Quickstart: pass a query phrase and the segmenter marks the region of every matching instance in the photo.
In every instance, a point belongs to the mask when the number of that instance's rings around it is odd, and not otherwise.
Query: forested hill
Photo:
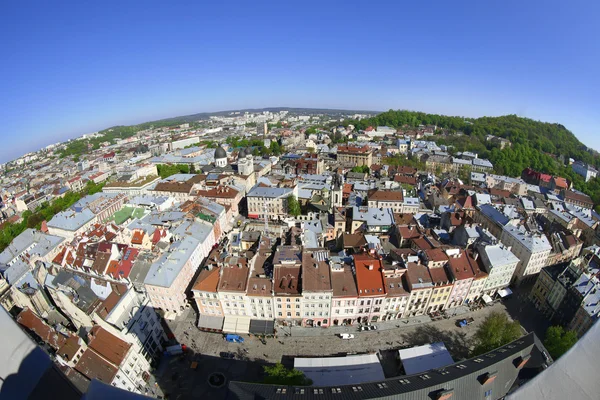
[[[569,158],[600,167],[600,157],[596,151],[588,148],[576,138],[574,134],[559,124],[542,122],[511,115],[496,117],[466,118],[400,110],[396,111],[390,110],[371,118],[358,121],[345,121],[345,125],[352,124],[358,129],[385,125],[409,130],[420,125],[435,125],[438,129],[437,134],[431,138],[440,144],[451,145],[453,151],[474,151],[482,158],[487,158],[494,164],[495,172],[511,176],[520,176],[523,169],[529,167],[544,172],[565,177],[573,181],[575,188],[591,196],[596,204],[600,204],[600,179],[596,178],[585,183],[582,177],[574,173],[570,167],[565,166]],[[513,145],[501,150],[498,144],[485,139],[488,134],[508,139]],[[464,135],[454,135],[461,131]]]
[[[541,122],[512,115],[497,117],[483,117],[475,119],[452,116],[447,116],[408,111],[396,111],[390,110],[371,118],[358,121],[348,121],[360,129],[364,129],[369,126],[387,125],[398,128],[405,127],[416,127],[420,125],[435,125],[439,128],[448,129],[452,132],[461,131],[467,135],[479,138],[485,142],[485,136],[490,134],[508,139],[513,143],[522,143],[540,151],[558,156],[566,156],[592,164],[600,166],[600,158],[595,156],[595,151],[589,149],[576,138],[574,134],[559,124]]]

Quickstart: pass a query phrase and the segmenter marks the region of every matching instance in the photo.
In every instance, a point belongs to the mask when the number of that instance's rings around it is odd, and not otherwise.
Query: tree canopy
[[[554,360],[556,360],[571,348],[578,340],[576,332],[572,330],[566,330],[561,326],[552,326],[547,329],[545,338],[544,345]]]
[[[300,205],[296,197],[292,195],[289,195],[287,199],[287,210],[289,214],[293,216],[297,216],[301,214],[301,210]]]
[[[41,224],[44,220],[49,221],[56,214],[67,209],[83,197],[87,195],[93,194],[101,191],[105,183],[96,184],[89,180],[84,188],[81,192],[67,192],[64,196],[54,199],[51,203],[47,202],[42,203],[34,212],[28,211],[23,212],[21,222],[17,223],[5,223],[0,230],[0,251],[3,251],[12,241],[16,237],[28,228],[40,229]]]
[[[438,144],[449,146],[451,152],[471,151],[492,162],[495,173],[516,177],[527,167],[546,173],[564,177],[572,181],[574,188],[590,196],[596,205],[600,204],[600,177],[585,182],[583,178],[575,173],[570,166],[565,165],[569,158],[600,168],[600,155],[580,142],[573,133],[560,124],[542,122],[511,115],[496,117],[467,118],[454,116],[447,116],[402,110],[390,110],[373,117],[360,120],[348,120],[343,122],[345,126],[352,124],[358,129],[365,129],[370,126],[386,125],[407,131],[423,125],[435,125],[437,134],[432,137]],[[489,135],[509,140],[512,145],[501,148],[497,141],[487,140]],[[389,165],[398,162],[393,159],[383,161]],[[447,131],[448,136],[440,135],[440,131]],[[452,135],[460,131],[463,135]]]
[[[474,342],[473,356],[480,355],[518,339],[521,335],[520,325],[518,321],[510,321],[505,313],[495,312],[489,315],[478,328],[474,336]]]
[[[190,169],[188,165],[178,164],[158,164],[157,169],[159,176],[163,179],[176,174],[183,173],[185,174],[190,173]]]
[[[267,384],[288,385],[293,386],[308,386],[312,384],[312,379],[306,378],[303,372],[297,369],[287,369],[282,363],[278,363],[272,366],[265,366],[263,367],[265,374],[264,383]]]
[[[352,172],[367,173],[371,172],[370,171],[370,169],[368,166],[364,165],[362,166],[356,166],[351,169]]]

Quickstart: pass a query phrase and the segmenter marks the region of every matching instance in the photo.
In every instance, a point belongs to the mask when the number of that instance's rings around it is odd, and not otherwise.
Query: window
[[[410,383],[410,380],[406,379],[400,379],[399,382],[400,384],[405,385]]]

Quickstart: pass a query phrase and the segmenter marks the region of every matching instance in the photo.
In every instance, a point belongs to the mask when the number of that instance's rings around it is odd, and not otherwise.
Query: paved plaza
[[[198,316],[194,308],[188,308],[183,315],[166,323],[178,342],[186,345],[191,350],[183,356],[165,357],[155,375],[160,386],[169,398],[185,399],[206,396],[210,398],[222,398],[225,394],[225,386],[217,387],[208,383],[209,376],[217,371],[227,380],[261,381],[263,366],[280,362],[293,367],[293,358],[299,356],[309,357],[369,353],[376,353],[381,361],[386,377],[396,376],[403,373],[396,357],[397,349],[443,341],[455,361],[467,358],[471,345],[471,338],[486,316],[493,312],[502,312],[520,321],[527,331],[534,330],[541,338],[546,324],[527,300],[525,294],[516,293],[513,297],[473,311],[465,307],[456,309],[452,317],[433,321],[427,316],[376,323],[377,331],[359,332],[357,326],[321,328],[279,327],[277,338],[266,338],[266,345],[253,335],[242,335],[246,341],[242,344],[225,342],[223,334],[200,331],[196,326]],[[473,324],[460,329],[456,324],[457,320],[468,315],[474,318]],[[338,335],[342,333],[351,333],[355,335],[355,339],[343,340]],[[234,353],[234,359],[225,359],[219,356],[223,352]],[[191,368],[193,361],[198,363],[195,369]]]

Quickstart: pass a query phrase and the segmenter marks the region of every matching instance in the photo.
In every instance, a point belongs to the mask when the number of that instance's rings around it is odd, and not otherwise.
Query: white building
[[[584,163],[580,161],[576,161],[571,165],[574,172],[584,177],[586,182],[596,177],[598,173],[598,171],[594,168],[588,164]]]
[[[507,247],[502,244],[497,244],[493,245],[477,246],[484,268],[489,275],[483,289],[484,294],[492,296],[499,290],[508,287],[517,267],[519,260],[511,251],[511,247]]]
[[[302,294],[303,296],[301,304],[302,326],[307,326],[311,327],[315,326],[326,327],[331,324],[331,305],[333,293],[331,282],[330,268],[326,261],[329,251],[322,249],[316,249],[314,250],[305,250],[302,255]]]
[[[520,284],[525,280],[535,279],[536,276],[547,263],[552,247],[544,234],[538,232],[534,233],[526,231],[522,226],[518,227],[511,225],[507,225],[503,227],[500,240],[505,246],[510,247],[512,252],[519,260],[513,279],[515,283]]]

